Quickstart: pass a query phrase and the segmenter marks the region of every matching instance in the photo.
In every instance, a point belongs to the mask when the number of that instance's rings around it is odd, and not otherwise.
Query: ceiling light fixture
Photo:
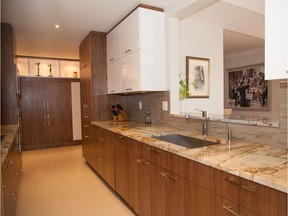
[[[61,28],[61,26],[57,24],[56,25],[55,23],[54,28],[59,29]]]

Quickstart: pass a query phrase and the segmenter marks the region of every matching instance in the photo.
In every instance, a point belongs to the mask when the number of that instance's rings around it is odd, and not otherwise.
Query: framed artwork
[[[228,69],[225,74],[225,108],[229,108],[243,110],[270,110],[271,106],[271,85],[269,81],[265,80],[264,64],[259,65],[249,66],[238,68],[232,69]]]
[[[187,56],[186,59],[186,66],[187,86],[187,98],[209,98],[210,72],[210,60],[205,58],[200,58]]]

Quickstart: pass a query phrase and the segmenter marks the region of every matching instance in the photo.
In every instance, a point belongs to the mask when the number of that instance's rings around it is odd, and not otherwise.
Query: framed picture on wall
[[[192,57],[188,56],[186,58],[186,66],[187,86],[187,98],[209,98],[210,78],[210,60],[205,58]]]
[[[270,110],[271,106],[271,86],[269,81],[265,80],[264,64],[260,64],[262,65],[247,66],[239,68],[228,69],[225,74],[225,108],[244,110]]]

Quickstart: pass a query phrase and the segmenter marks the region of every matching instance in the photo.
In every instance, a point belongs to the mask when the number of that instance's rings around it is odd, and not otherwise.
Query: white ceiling
[[[121,19],[140,3],[146,4],[170,10],[171,7],[184,2],[177,0],[79,0],[2,0],[2,22],[11,23],[15,31],[17,46],[17,55],[79,59],[79,46],[84,37],[92,30],[107,32]],[[230,31],[225,32],[224,37],[227,42],[224,47],[226,52],[242,51],[247,47],[247,43],[250,43],[249,48],[256,48],[263,45],[264,41],[258,38],[264,38],[264,15],[254,10],[249,10],[235,5],[239,0],[209,0],[214,3],[210,6],[193,15],[197,20],[205,22],[211,22],[222,26]],[[62,29],[54,29],[53,24],[60,24]],[[235,34],[235,32],[240,32],[243,34]],[[262,2],[264,0],[253,0],[256,1]],[[257,37],[251,37],[246,35],[252,35]],[[251,0],[240,0],[246,2]],[[244,39],[239,41],[239,37]],[[197,0],[189,0],[192,2]]]

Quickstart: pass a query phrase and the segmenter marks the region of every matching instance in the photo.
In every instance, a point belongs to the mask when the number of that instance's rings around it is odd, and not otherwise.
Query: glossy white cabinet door
[[[118,25],[120,38],[120,59],[121,81],[120,81],[117,73],[111,73],[112,69],[117,70],[115,65],[110,65],[109,60],[109,56],[107,60],[108,64],[108,94],[119,93],[117,89],[111,87],[121,85],[122,93],[145,91],[162,91],[167,90],[166,74],[165,67],[165,16],[163,12],[161,12],[140,7],[137,9]],[[109,47],[113,45],[107,44],[107,53],[109,53]],[[116,82],[121,82],[121,84],[116,85]],[[107,43],[109,43],[109,41],[107,37]],[[113,32],[111,31],[108,35]]]
[[[265,0],[265,78],[269,80],[278,79],[288,79],[288,0]]]
[[[121,69],[121,59],[119,59],[107,65],[107,70],[108,90],[108,94],[113,94],[117,93],[122,92],[122,87],[121,87],[122,82]]]
[[[120,58],[120,30],[119,26],[116,26],[112,31],[107,34],[107,64],[111,63],[111,62],[115,61]]]
[[[131,53],[139,49],[139,8],[138,8],[124,20],[120,23],[119,28],[120,26],[120,43],[121,57],[122,57]]]
[[[127,93],[130,92],[139,91],[140,89],[140,66],[139,62],[140,58],[140,54],[139,51],[136,51],[124,57],[122,57],[121,65],[122,81],[122,91]]]

